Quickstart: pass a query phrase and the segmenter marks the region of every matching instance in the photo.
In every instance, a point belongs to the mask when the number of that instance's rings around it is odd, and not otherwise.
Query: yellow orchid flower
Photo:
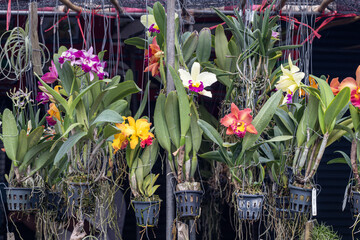
[[[51,116],[49,117],[54,117],[60,121],[60,112],[59,110],[54,103],[51,103],[50,106],[49,110],[46,112]]]
[[[62,89],[62,86],[58,85],[57,84],[54,88],[55,91],[60,94],[60,90]]]
[[[114,139],[112,145],[112,146],[114,149],[114,155],[118,150],[122,149],[126,148],[126,147],[128,143],[127,137],[122,133],[118,133],[120,134],[116,134],[114,135]]]

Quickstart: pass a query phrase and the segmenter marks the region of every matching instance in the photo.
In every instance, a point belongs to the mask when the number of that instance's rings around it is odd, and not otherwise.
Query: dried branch
[[[322,12],[327,8],[329,4],[333,2],[335,0],[323,0],[322,2],[316,11],[321,13]]]
[[[118,1],[119,0],[110,0],[110,1],[114,6],[119,15],[123,13],[123,11]]]
[[[287,0],[281,0],[278,4],[275,9],[278,11],[280,11],[285,5]]]
[[[76,12],[80,13],[82,10],[82,8],[74,4],[69,0],[60,0],[60,2],[61,2],[68,8]]]

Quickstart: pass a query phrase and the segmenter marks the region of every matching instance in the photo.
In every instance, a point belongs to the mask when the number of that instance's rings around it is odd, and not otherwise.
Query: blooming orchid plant
[[[57,166],[66,159],[72,164],[68,171],[68,176],[78,177],[78,181],[86,181],[90,182],[97,181],[104,177],[106,173],[105,155],[108,150],[107,139],[119,130],[113,127],[111,123],[121,123],[124,119],[120,116],[129,104],[123,99],[130,94],[141,91],[131,79],[120,83],[120,76],[109,79],[103,79],[109,75],[105,70],[106,62],[102,61],[103,52],[98,55],[93,54],[93,49],[85,50],[67,49],[61,47],[58,54],[54,54],[54,59],[49,73],[44,74],[39,80],[40,85],[39,88],[48,98],[51,103],[48,111],[46,119],[49,125],[54,127],[57,133],[61,138],[53,143],[51,147],[51,153],[55,148],[59,148],[54,158],[54,164]],[[53,88],[48,84],[58,84]]]

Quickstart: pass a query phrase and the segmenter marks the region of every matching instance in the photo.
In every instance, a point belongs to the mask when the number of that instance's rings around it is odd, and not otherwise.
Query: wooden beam
[[[119,15],[123,13],[123,11],[118,1],[119,0],[110,0],[110,1],[114,6]]]
[[[316,11],[321,13],[322,12],[327,8],[329,4],[330,4],[335,0],[323,0],[322,2]]]
[[[76,12],[80,13],[82,10],[82,8],[74,4],[69,0],[58,0],[61,2],[68,8]]]
[[[38,6],[36,1],[30,3],[29,8],[30,30],[31,30],[29,34],[32,48],[31,62],[33,69],[33,70],[37,75],[42,76],[43,74],[41,60],[41,54],[38,35],[38,14],[37,10]]]

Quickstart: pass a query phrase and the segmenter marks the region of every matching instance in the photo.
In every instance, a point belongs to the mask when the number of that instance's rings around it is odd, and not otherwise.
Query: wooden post
[[[315,221],[317,220],[310,220],[308,221],[307,221],[305,225],[305,229],[304,240],[311,240],[312,238],[312,231],[314,227]]]
[[[330,4],[335,0],[323,0],[319,7],[318,6],[317,12],[321,12],[320,13],[324,11],[328,6]]]
[[[31,61],[33,69],[33,70],[37,75],[42,76],[43,74],[42,70],[41,57],[38,34],[38,19],[37,6],[37,2],[35,1],[30,3],[29,8],[29,26],[30,32],[29,32],[32,49],[32,54]]]
[[[167,74],[166,87],[167,94],[174,90],[174,83],[170,72],[168,67],[174,67],[175,59],[175,25],[175,0],[166,0],[167,20],[166,46]],[[173,180],[173,175],[172,175],[168,159],[167,158],[166,165],[166,240],[172,240],[173,238],[172,233],[173,221],[175,217],[174,210]]]

